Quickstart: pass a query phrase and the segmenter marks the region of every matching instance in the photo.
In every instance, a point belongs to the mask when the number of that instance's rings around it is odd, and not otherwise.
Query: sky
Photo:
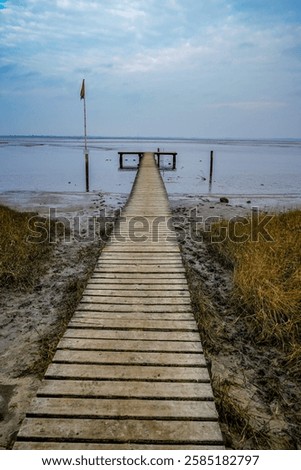
[[[23,0],[0,0],[0,135],[83,135],[83,101],[79,100],[83,77],[86,83],[87,129],[89,135],[101,136],[225,138],[301,138],[301,0]]]

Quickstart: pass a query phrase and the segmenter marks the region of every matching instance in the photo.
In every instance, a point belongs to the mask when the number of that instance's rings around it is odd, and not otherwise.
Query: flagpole
[[[86,95],[84,92],[84,130],[85,146],[85,156],[87,153],[87,126],[86,109]],[[85,85],[85,80],[84,82],[84,87]]]
[[[84,133],[85,147],[84,151],[85,157],[85,174],[86,188],[86,192],[89,192],[89,157],[87,145],[87,127],[86,106],[86,98],[85,83],[85,79],[83,79],[82,84],[82,86],[80,94],[80,98],[84,100]]]

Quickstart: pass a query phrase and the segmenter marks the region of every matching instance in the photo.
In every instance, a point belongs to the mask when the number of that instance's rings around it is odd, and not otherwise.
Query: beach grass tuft
[[[210,248],[218,258],[223,260],[226,265],[233,265],[233,300],[238,312],[244,315],[253,334],[258,341],[271,343],[281,347],[286,354],[287,360],[295,371],[300,373],[300,340],[301,318],[300,312],[301,300],[301,210],[292,210],[287,212],[273,215],[268,225],[269,238],[259,236],[255,241],[250,237],[242,243],[236,242],[252,232],[252,217],[247,218],[249,223],[235,224],[236,241],[228,237],[219,243],[210,243]],[[222,226],[226,227],[229,221],[222,221],[213,225],[212,232],[221,233]],[[227,228],[231,234],[231,227]]]

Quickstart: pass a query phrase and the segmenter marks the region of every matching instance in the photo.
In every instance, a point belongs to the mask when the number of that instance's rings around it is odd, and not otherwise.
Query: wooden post
[[[176,154],[173,154],[173,164],[172,169],[175,170],[176,168]]]
[[[86,192],[89,192],[89,155],[87,150],[85,150],[85,172],[86,188]]]
[[[213,165],[214,157],[214,153],[212,150],[210,153],[210,167],[209,184],[209,191],[211,191],[212,184],[213,172]]]
[[[119,156],[119,168],[122,169],[123,169],[123,155],[120,151]]]
[[[160,148],[157,148],[157,165],[159,169],[160,167],[160,158],[159,151],[160,153]]]
[[[86,188],[86,192],[89,192],[89,155],[87,145],[87,122],[86,101],[86,94],[85,79],[83,79],[80,94],[80,99],[84,99],[84,132],[85,146],[84,150],[85,160],[85,174]]]

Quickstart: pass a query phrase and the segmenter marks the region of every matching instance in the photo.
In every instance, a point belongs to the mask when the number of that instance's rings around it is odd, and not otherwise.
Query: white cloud
[[[69,12],[79,11],[83,12],[94,11],[98,10],[103,7],[100,2],[85,0],[87,1],[79,0],[56,0],[56,4],[59,9],[68,10],[69,10]]]
[[[282,108],[287,106],[287,102],[277,101],[269,101],[262,100],[258,101],[247,101],[227,102],[207,104],[207,108],[216,109],[229,108],[241,110],[245,111],[270,110]]]
[[[106,9],[106,13],[113,16],[119,17],[126,20],[132,21],[141,20],[141,19],[146,17],[146,13],[142,10],[137,8],[132,5],[130,5],[125,9],[122,5],[118,5],[115,7]]]
[[[155,50],[144,50],[143,53],[138,53],[126,59],[121,57],[116,61],[117,70],[123,72],[133,74],[133,73],[154,72],[163,72],[167,70],[172,73],[174,68],[178,68],[185,65],[187,67],[194,67],[195,61],[199,61],[203,57],[208,56],[210,53],[208,46],[193,46],[188,42],[187,42],[176,47],[153,49]]]
[[[59,80],[67,89],[71,81],[77,81],[85,74],[95,94],[100,94],[105,87],[108,93],[121,96],[126,88],[134,94],[138,90],[146,95],[150,90],[163,100],[168,93],[181,96],[182,106],[195,107],[197,113],[199,103],[217,113],[219,109],[257,112],[287,107],[287,96],[300,86],[300,74],[301,26],[295,22],[289,25],[281,22],[279,18],[277,24],[252,21],[234,10],[232,0],[42,0],[9,0],[6,8],[0,11],[0,66],[10,66],[10,72],[1,74],[1,90],[8,95],[10,90],[21,89],[25,79],[20,77],[35,77],[35,89],[47,90],[47,83],[51,94]]]

